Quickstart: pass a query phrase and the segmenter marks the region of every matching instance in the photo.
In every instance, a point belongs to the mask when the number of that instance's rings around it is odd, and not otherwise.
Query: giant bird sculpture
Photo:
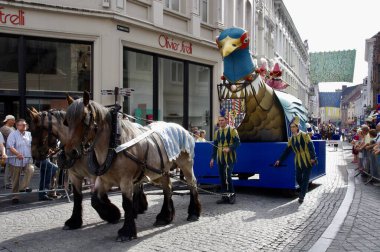
[[[302,128],[307,120],[307,110],[302,106],[302,102],[293,96],[280,91],[276,91],[265,83],[255,69],[252,57],[249,50],[249,39],[248,34],[244,29],[233,27],[222,31],[216,42],[224,60],[223,84],[218,85],[219,98],[221,102],[221,107],[227,110],[229,123],[237,127],[241,141],[248,142],[252,142],[256,141],[267,142],[286,141],[290,131],[288,125],[295,115],[299,116]],[[242,111],[246,111],[244,117],[240,116]]]

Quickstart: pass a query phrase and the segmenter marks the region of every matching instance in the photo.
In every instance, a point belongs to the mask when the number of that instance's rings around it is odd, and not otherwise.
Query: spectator
[[[199,130],[194,130],[193,133],[194,140],[197,142],[199,137],[200,137],[200,135]]]
[[[4,144],[4,139],[2,134],[0,131],[0,152],[2,162],[1,160],[1,162],[3,166],[3,161],[5,161],[6,157],[7,159],[6,150]]]
[[[352,153],[354,156],[354,158],[352,162],[350,163],[358,163],[359,161],[358,153],[359,155],[359,153],[357,149],[356,148],[357,145],[360,139],[359,133],[355,127],[352,131],[353,133],[352,139],[351,143],[353,147],[352,148]]]
[[[318,129],[314,131],[316,132],[311,136],[311,140],[321,140],[322,138],[321,134],[320,134]]]
[[[9,163],[10,169],[12,173],[12,193],[25,192],[30,192],[33,190],[29,186],[30,181],[34,172],[31,155],[31,139],[32,141],[31,133],[25,130],[26,128],[26,121],[23,119],[17,119],[16,124],[17,130],[10,133],[7,140],[7,146],[10,152],[14,157],[9,159]],[[18,195],[14,195],[12,199],[12,204],[17,204],[19,201]],[[20,175],[22,170],[24,171],[25,175],[22,183],[20,188]],[[21,188],[21,190],[18,189]]]
[[[196,142],[206,142],[205,136],[206,132],[205,130],[200,130],[199,132],[199,136],[196,140]]]
[[[45,158],[36,162],[36,165],[40,167],[40,171],[39,196],[39,200],[41,201],[52,200],[52,198],[48,196],[48,194],[46,190],[50,190],[51,188],[51,183],[52,179],[55,175],[58,169],[58,166],[57,166],[49,160],[48,156],[45,157]]]
[[[12,131],[15,131],[14,124],[15,126],[15,117],[12,115],[7,115],[4,120],[4,124],[0,129],[0,134],[1,132],[4,138],[5,143],[6,142],[9,135]]]
[[[1,132],[4,138],[4,146],[6,146],[7,139],[9,135],[12,131],[15,131],[14,125],[15,123],[15,117],[12,115],[7,115],[4,120],[3,119],[4,124],[0,129],[0,134]],[[12,175],[10,171],[9,166],[6,165],[5,168],[5,188],[7,189],[11,189],[12,187],[12,180],[11,182]],[[9,151],[8,154],[9,156]]]

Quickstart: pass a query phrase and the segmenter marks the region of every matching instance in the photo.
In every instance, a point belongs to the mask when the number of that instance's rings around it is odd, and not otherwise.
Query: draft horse
[[[34,108],[28,110],[31,120],[30,128],[32,135],[32,155],[35,160],[41,160],[47,157],[49,153],[49,149],[55,150],[57,147],[57,141],[58,139],[63,147],[66,143],[68,134],[68,127],[64,125],[64,121],[66,113],[65,111],[52,109],[48,111],[43,111],[39,112]],[[89,177],[91,181],[95,181],[96,176],[90,173],[87,164],[87,155],[84,153],[75,159],[67,160],[62,160],[59,163],[59,168],[64,169],[68,169],[69,179],[72,183],[74,198],[72,215],[65,223],[63,229],[65,230],[81,228],[83,222],[82,217],[82,202],[83,198],[82,189],[82,184],[85,177]],[[134,202],[135,211],[138,213],[143,213],[147,208],[147,200],[141,186],[136,185],[134,191],[136,196]],[[103,214],[100,211],[100,217],[105,220],[111,223],[117,223],[121,216],[119,209],[111,203],[106,194],[105,194],[102,199],[105,204],[109,204],[108,209],[112,209],[113,214]]]
[[[61,141],[61,146],[66,144],[68,133],[68,128],[63,124],[66,112],[62,110],[53,110],[39,112],[33,108],[28,110],[29,114],[32,120],[31,121],[30,129],[32,134],[32,155],[35,160],[40,160],[47,157],[50,149],[54,150],[57,149],[57,140]],[[72,215],[65,223],[63,228],[64,230],[81,228],[82,224],[82,202],[83,198],[82,189],[82,184],[85,177],[89,177],[93,182],[96,177],[90,174],[87,168],[87,155],[83,155],[73,160],[71,160],[72,164],[66,163],[63,165],[59,165],[59,168],[64,169],[69,169],[69,180],[71,181],[73,189],[74,201]],[[112,208],[113,214],[112,216],[105,215],[107,221],[111,223],[117,223],[121,216],[119,209],[111,203],[106,194],[102,200],[110,204],[109,208]]]
[[[191,155],[194,150],[194,141],[191,135],[181,127],[181,132],[185,139],[173,139],[172,145],[179,141],[192,141],[192,148],[189,152],[181,151],[176,158],[169,160],[163,141],[159,135],[154,133],[143,139],[131,147],[117,154],[114,147],[110,145],[116,141],[114,137],[122,143],[126,143],[134,139],[147,130],[129,121],[118,122],[118,128],[114,129],[115,123],[110,109],[90,100],[89,92],[84,92],[83,98],[75,100],[68,96],[68,106],[65,121],[69,129],[67,140],[64,149],[68,159],[73,159],[77,158],[84,146],[89,146],[86,150],[88,154],[88,164],[101,172],[96,180],[94,194],[91,199],[92,204],[95,209],[105,215],[114,215],[108,204],[104,204],[104,198],[108,190],[113,186],[119,186],[122,193],[122,204],[125,214],[124,225],[118,231],[117,241],[127,241],[137,237],[136,225],[134,218],[135,214],[133,206],[133,185],[147,178],[153,181],[160,180],[164,194],[164,201],[161,211],[156,217],[155,225],[165,225],[171,223],[175,215],[175,211],[172,199],[172,187],[169,174],[171,168],[177,166],[182,170],[190,189],[190,203],[188,209],[188,221],[197,221],[200,215],[201,209],[193,168],[193,159]],[[168,123],[166,127],[172,127]]]

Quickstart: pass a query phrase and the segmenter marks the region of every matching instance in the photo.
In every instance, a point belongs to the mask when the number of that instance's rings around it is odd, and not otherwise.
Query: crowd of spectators
[[[354,157],[352,163],[358,164],[358,169],[360,173],[364,176],[368,176],[369,178],[368,182],[373,182],[373,185],[380,186],[380,127],[380,123],[378,123],[375,129],[371,129],[367,124],[363,124],[362,126],[357,128],[353,128],[351,133],[352,137],[352,153]]]
[[[32,139],[31,132],[28,131],[28,125],[25,119],[20,118],[16,120],[16,118],[12,115],[7,115],[3,121],[3,125],[0,129],[0,147],[1,169],[4,173],[4,188],[11,190],[12,200],[12,204],[19,204],[20,194],[24,192],[28,193],[34,191],[31,187],[31,180],[34,174],[35,170],[39,170],[40,174],[39,188],[38,189],[39,200],[51,200],[57,197],[57,193],[53,189],[63,183],[63,171],[57,180],[57,175],[58,167],[52,162],[48,156],[44,157],[40,160],[33,160],[31,150],[31,145]]]

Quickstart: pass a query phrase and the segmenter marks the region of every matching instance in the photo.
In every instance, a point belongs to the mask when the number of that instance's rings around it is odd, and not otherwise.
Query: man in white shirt
[[[9,148],[9,152],[13,157],[8,160],[10,168],[12,175],[12,193],[19,193],[19,187],[21,188],[20,192],[30,192],[33,190],[28,187],[33,174],[34,170],[32,163],[31,150],[31,145],[32,137],[30,132],[26,131],[26,121],[23,119],[18,119],[16,122],[16,126],[17,130],[10,133],[7,140],[7,147]],[[12,203],[15,204],[19,203],[18,195],[14,195],[12,199]],[[20,186],[20,176],[22,169],[25,173],[22,185]]]

